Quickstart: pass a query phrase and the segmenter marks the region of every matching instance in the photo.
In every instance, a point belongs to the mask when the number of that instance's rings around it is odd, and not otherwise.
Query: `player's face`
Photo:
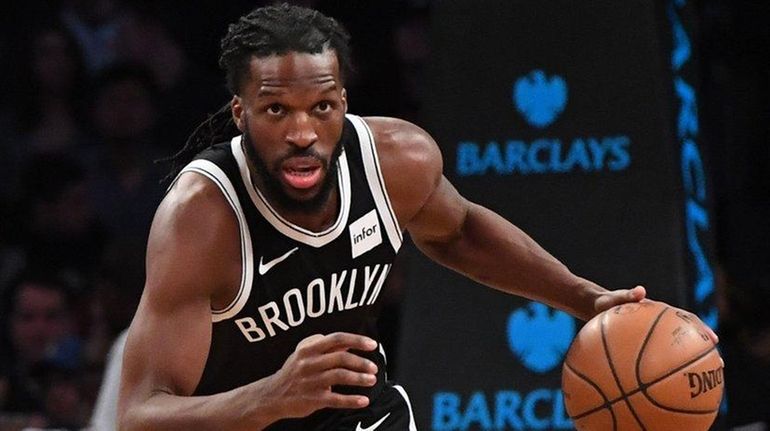
[[[255,181],[259,187],[280,204],[291,209],[312,210],[319,208],[327,199],[336,179],[336,159],[341,152],[340,140],[347,106],[346,95],[340,79],[338,61],[334,51],[326,50],[319,54],[293,53],[253,59],[250,64],[250,79],[244,84],[240,94],[233,97],[232,108],[235,122],[246,138],[245,146],[256,172]]]

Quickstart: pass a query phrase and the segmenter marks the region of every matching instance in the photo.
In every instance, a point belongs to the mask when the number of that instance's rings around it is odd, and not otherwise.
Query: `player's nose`
[[[291,144],[298,147],[305,148],[311,146],[317,141],[318,137],[311,118],[310,116],[304,113],[298,113],[293,117],[286,134],[286,141]]]

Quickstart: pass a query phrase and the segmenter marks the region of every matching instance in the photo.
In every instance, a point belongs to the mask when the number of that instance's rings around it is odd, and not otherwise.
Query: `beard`
[[[243,135],[243,145],[245,154],[254,167],[254,174],[264,186],[263,192],[270,200],[286,210],[299,212],[307,214],[320,210],[328,200],[331,192],[338,183],[337,175],[338,169],[337,162],[343,150],[342,139],[336,145],[328,161],[324,159],[311,147],[294,149],[277,160],[271,169],[264,160],[257,154],[250,137],[248,126],[246,126]],[[284,185],[276,174],[281,172],[281,166],[283,162],[292,157],[312,157],[321,163],[325,175],[321,183],[319,191],[313,196],[307,199],[295,199],[287,193]]]

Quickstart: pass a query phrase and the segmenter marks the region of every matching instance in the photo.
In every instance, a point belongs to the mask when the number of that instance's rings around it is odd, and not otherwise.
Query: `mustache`
[[[296,157],[305,158],[305,157],[312,158],[320,162],[325,169],[329,162],[325,159],[314,149],[310,147],[306,148],[295,148],[291,150],[277,160],[276,166],[279,166],[288,159]]]

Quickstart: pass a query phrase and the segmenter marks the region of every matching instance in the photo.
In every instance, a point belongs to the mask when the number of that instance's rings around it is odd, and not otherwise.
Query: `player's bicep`
[[[182,176],[179,181],[185,186],[182,192],[171,192],[161,204],[153,222],[148,243],[147,260],[147,280],[140,304],[130,328],[124,355],[121,394],[121,412],[131,404],[142,403],[154,393],[163,392],[179,395],[191,395],[200,380],[210,346],[212,326],[211,313],[212,295],[221,286],[234,283],[229,274],[240,271],[229,263],[240,261],[231,249],[237,249],[238,238],[231,211],[218,191],[203,179]]]
[[[123,387],[128,390],[127,397],[147,398],[156,392],[163,392],[179,395],[191,395],[200,379],[210,345],[211,331],[210,302],[204,298],[183,300],[172,308],[155,306],[151,293],[143,298],[129,332],[124,356],[123,377]]]
[[[407,226],[409,232],[413,240],[419,245],[426,245],[439,246],[449,244],[461,236],[464,222],[471,204],[464,198],[460,194],[446,178],[442,176],[435,188],[423,205]]]

